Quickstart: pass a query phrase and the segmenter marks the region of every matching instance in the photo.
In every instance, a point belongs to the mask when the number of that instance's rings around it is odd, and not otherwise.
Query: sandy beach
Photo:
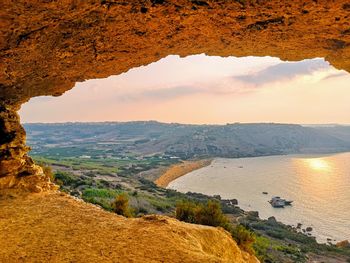
[[[206,166],[210,165],[212,161],[212,159],[203,159],[205,160],[185,161],[181,163],[173,165],[163,174],[156,180],[153,182],[155,182],[157,186],[166,188],[170,182],[188,173]]]

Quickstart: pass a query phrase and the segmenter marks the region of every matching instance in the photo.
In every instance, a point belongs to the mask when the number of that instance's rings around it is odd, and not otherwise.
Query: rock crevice
[[[8,109],[4,106],[0,106],[0,189],[7,188],[21,188],[35,192],[39,192],[52,189],[57,189],[55,185],[51,183],[49,178],[44,173],[41,167],[37,165],[35,165],[33,161],[27,154],[30,148],[25,145],[25,132],[20,123],[18,114],[13,110]]]

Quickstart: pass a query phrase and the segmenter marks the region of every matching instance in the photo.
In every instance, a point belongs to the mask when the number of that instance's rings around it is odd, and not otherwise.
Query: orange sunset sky
[[[336,69],[323,59],[319,58],[297,62],[283,62],[277,58],[265,57],[226,58],[197,55],[184,58],[169,56],[149,65],[134,69],[120,75],[98,80],[90,80],[76,84],[75,88],[67,92],[62,97],[40,97],[31,99],[20,111],[22,122],[115,121],[154,120],[158,121],[200,124],[221,124],[237,122],[268,122],[314,124],[336,123],[350,124],[350,74]]]

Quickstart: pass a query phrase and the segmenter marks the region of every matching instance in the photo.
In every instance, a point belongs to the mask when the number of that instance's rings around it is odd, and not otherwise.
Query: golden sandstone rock
[[[325,0],[310,1],[306,0],[283,1],[277,0],[240,0],[228,1],[220,0],[202,1],[180,0],[156,0],[144,1],[126,0],[122,1],[108,0],[21,1],[3,0],[0,12],[0,107],[1,152],[0,159],[0,177],[7,175],[17,176],[33,165],[27,155],[28,149],[25,145],[25,133],[19,123],[19,119],[15,112],[22,104],[34,96],[47,95],[57,96],[72,88],[76,82],[96,78],[102,78],[122,73],[134,67],[145,65],[171,54],[183,56],[201,53],[222,56],[275,56],[285,60],[301,60],[306,58],[323,57],[334,66],[340,69],[350,70],[350,2],[346,0],[329,1]]]
[[[1,210],[0,219],[0,258],[2,262],[142,262],[210,262],[254,263],[258,262],[256,258],[240,250],[231,237],[229,233],[219,228],[184,223],[165,216],[147,216],[143,218],[129,219],[105,211],[93,205],[78,201],[67,195],[63,195],[56,192],[49,192],[38,194],[17,193],[12,190],[3,190],[0,194],[0,206]]]
[[[201,53],[220,56],[274,56],[286,60],[300,60],[308,58],[323,57],[338,69],[350,70],[350,49],[349,0],[330,1],[326,0],[291,0],[287,1],[273,0],[208,0],[202,1],[180,0],[125,0],[121,1],[111,0],[14,1],[3,0],[0,12],[0,69],[0,101],[15,108],[32,97],[42,95],[59,95],[73,87],[76,82],[94,78],[102,78],[122,73],[134,67],[145,65],[171,54],[184,56]]]
[[[25,131],[21,126],[16,112],[24,102],[35,96],[48,95],[58,96],[73,87],[76,82],[119,74],[135,67],[148,64],[171,54],[183,56],[202,53],[220,56],[274,56],[286,60],[300,60],[308,58],[323,57],[338,69],[350,70],[350,0],[306,0],[206,0],[202,1],[186,0],[74,0],[46,1],[42,0],[18,1],[2,0],[0,12],[0,188],[25,188],[38,192],[56,188],[27,155],[29,149],[25,144]],[[5,220],[0,220],[0,257],[6,261],[30,261],[30,256],[36,261],[51,259],[51,262],[65,260],[64,253],[57,253],[61,249],[66,249],[67,261],[81,259],[101,260],[107,257],[106,252],[116,254],[121,249],[125,258],[132,252],[113,239],[113,231],[126,231],[125,240],[137,251],[136,262],[155,253],[154,241],[165,249],[147,262],[158,261],[167,257],[166,262],[192,262],[244,262],[240,251],[232,240],[221,230],[207,227],[193,226],[168,219],[168,224],[151,224],[143,219],[131,220],[132,224],[124,224],[125,220],[68,199],[50,195],[39,194],[28,198],[20,198],[8,204],[1,201],[1,215]],[[93,247],[101,247],[101,251],[76,246],[76,238],[83,238]],[[27,243],[32,225],[36,227],[34,243]],[[29,235],[22,241],[22,248],[14,247],[23,232]],[[105,232],[96,232],[99,224],[108,226]],[[44,214],[51,212],[55,213],[51,222]],[[81,221],[85,224],[75,229],[71,226]],[[104,252],[103,248],[112,244],[116,246]],[[9,221],[11,217],[16,218],[18,225]],[[116,221],[117,226],[110,226],[109,220]],[[105,234],[110,236],[109,242],[104,243]],[[63,236],[60,226],[64,228],[68,236]],[[25,221],[25,215],[36,216]],[[217,245],[216,250],[211,250],[211,245]],[[180,238],[181,233],[186,233],[187,237]],[[172,232],[173,238],[164,234]],[[140,229],[140,235],[132,236]],[[67,208],[66,214],[59,213]],[[159,239],[154,239],[154,235],[159,235]],[[52,239],[47,239],[47,232]],[[62,242],[61,246],[54,240]],[[143,228],[149,223],[149,228]]]
[[[3,0],[0,12],[0,100],[1,137],[1,141],[0,178],[11,170],[15,173],[30,165],[26,154],[25,135],[15,111],[19,109],[20,105],[35,96],[46,95],[57,96],[72,88],[76,82],[119,74],[137,66],[145,65],[171,54],[183,56],[201,53],[220,56],[275,56],[285,60],[300,60],[308,58],[323,57],[335,67],[350,71],[350,2],[346,0],[329,1],[325,0],[310,1],[306,0],[283,1],[277,0],[238,0],[228,1],[220,0],[202,1],[180,0],[128,0],[120,1],[110,0],[18,1]],[[10,125],[7,129],[2,123]]]

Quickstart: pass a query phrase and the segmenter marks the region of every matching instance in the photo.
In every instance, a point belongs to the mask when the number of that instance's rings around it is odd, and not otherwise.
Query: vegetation
[[[112,211],[112,201],[119,193],[119,191],[108,189],[88,188],[87,188],[83,190],[82,197],[84,201],[99,205],[105,209],[111,211]]]
[[[232,232],[232,237],[236,240],[237,244],[244,250],[252,254],[255,254],[255,252],[253,248],[253,244],[255,243],[256,239],[255,234],[247,229],[242,225],[237,225],[236,227],[232,229],[231,234]]]
[[[52,167],[44,163],[39,163],[39,166],[40,164],[43,170],[43,173],[50,178],[50,179],[53,183],[55,180],[55,175],[53,171],[52,172]]]
[[[117,214],[120,215],[127,217],[132,217],[132,212],[129,206],[129,200],[126,194],[119,194],[115,199],[113,203],[112,204],[113,211]]]
[[[271,218],[267,220],[262,220],[255,216],[242,210],[217,196],[208,196],[197,193],[180,193],[173,190],[159,188],[153,182],[161,170],[181,160],[176,157],[187,158],[192,154],[199,154],[195,151],[185,152],[172,141],[167,153],[159,149],[169,145],[164,144],[169,138],[173,139],[172,129],[176,129],[176,136],[184,132],[186,138],[192,139],[191,134],[199,138],[203,138],[205,143],[210,143],[210,154],[217,154],[212,146],[221,132],[237,133],[236,125],[228,125],[219,129],[212,127],[204,128],[212,131],[208,134],[199,127],[192,126],[184,127],[175,125],[170,127],[157,123],[149,123],[145,125],[150,127],[146,134],[144,124],[136,123],[124,125],[86,124],[63,125],[62,127],[33,125],[34,135],[29,134],[29,143],[33,143],[33,150],[31,154],[37,163],[41,164],[45,173],[64,191],[103,208],[125,216],[141,216],[147,214],[163,214],[176,217],[180,220],[193,223],[222,227],[231,233],[233,237],[242,248],[250,253],[255,253],[261,262],[283,263],[288,262],[307,262],[307,258],[310,253],[321,255],[332,255],[350,258],[350,250],[345,248],[338,248],[333,245],[318,244],[315,239],[304,234]],[[263,155],[268,153],[269,149],[262,149],[258,147],[254,153],[245,153],[245,155]],[[112,141],[106,140],[103,133],[112,134],[117,131],[117,136]],[[240,128],[249,129],[261,128],[270,129],[270,127],[252,127],[248,125]],[[140,151],[150,150],[158,153],[147,155]],[[233,154],[242,155],[241,151]],[[41,136],[44,130],[46,136]],[[295,129],[299,127],[288,127]]]
[[[205,204],[192,202],[187,200],[179,202],[176,207],[176,218],[179,220],[191,223],[199,224],[218,227],[218,226],[222,227],[231,233],[233,237],[241,248],[251,254],[254,254],[255,252],[252,246],[255,241],[255,237],[254,233],[250,231],[241,225],[233,226],[228,219],[223,213],[219,202],[212,200],[208,200]]]
[[[183,201],[179,202],[176,206],[176,218],[182,221],[198,224],[206,225],[211,226],[216,226],[214,227],[220,226],[229,231],[231,231],[231,225],[228,219],[222,212],[219,201],[208,200],[206,204],[196,203],[189,201]]]

